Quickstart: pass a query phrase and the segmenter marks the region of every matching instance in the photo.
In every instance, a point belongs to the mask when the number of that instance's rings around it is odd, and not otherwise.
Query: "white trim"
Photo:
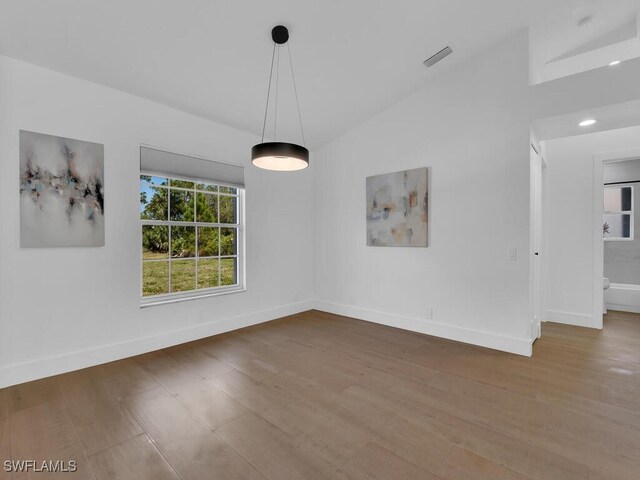
[[[529,214],[530,218],[529,247],[529,292],[530,336],[534,340],[541,337],[541,325],[543,313],[543,290],[542,286],[543,270],[543,263],[541,257],[543,246],[542,228],[543,192],[543,170],[545,166],[542,157],[532,144],[530,155],[530,189]]]
[[[634,313],[640,313],[640,306],[622,304],[608,303],[609,302],[605,303],[606,307],[608,310],[625,312]]]
[[[597,154],[594,155],[593,178],[593,206],[594,210],[593,219],[593,260],[592,305],[592,317],[589,323],[596,328],[602,328],[603,324],[603,313],[604,309],[603,292],[604,264],[604,239],[602,231],[602,224],[604,216],[604,159]]]
[[[310,300],[265,310],[258,311],[224,319],[219,321],[196,325],[185,328],[117,343],[100,346],[88,349],[11,365],[0,368],[0,388],[97,365],[145,353],[191,341],[219,334],[310,310],[314,306]]]
[[[558,323],[576,326],[592,328],[602,328],[602,325],[598,326],[597,322],[598,318],[596,317],[595,321],[592,315],[580,313],[552,310],[546,310],[546,322]],[[602,292],[602,278],[600,284],[600,289]],[[602,315],[600,312],[599,318],[602,322]]]
[[[602,152],[594,154],[593,160],[594,164],[593,171],[593,205],[594,209],[593,224],[593,283],[592,287],[593,305],[593,316],[590,327],[602,329],[603,325],[604,293],[602,284],[604,276],[604,239],[602,233],[602,221],[604,213],[604,162],[615,162],[636,159],[640,157],[640,149],[628,149],[614,152]]]
[[[140,308],[146,308],[155,306],[194,300],[211,297],[235,293],[247,292],[246,288],[237,285],[229,288],[220,287],[207,289],[194,290],[172,294],[144,297],[141,301]]]
[[[402,329],[457,341],[526,356],[532,356],[532,339],[507,336],[484,331],[448,325],[371,309],[323,301],[313,301],[314,309]]]

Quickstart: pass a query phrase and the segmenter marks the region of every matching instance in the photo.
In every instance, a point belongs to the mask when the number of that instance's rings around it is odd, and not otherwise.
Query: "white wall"
[[[249,151],[256,137],[143,99],[0,56],[0,201],[0,386],[123,357],[308,309],[312,298],[312,176],[312,169],[294,174],[264,172],[249,166]],[[140,309],[140,235],[138,207],[139,144],[143,143],[164,147],[172,151],[199,155],[216,160],[246,164],[247,270],[247,292]],[[18,131],[22,129],[102,143],[105,147],[106,225],[106,247],[100,248],[19,249]]]
[[[316,263],[315,288],[318,307],[325,310],[523,354],[530,354],[528,261],[529,249],[529,139],[528,42],[526,32],[495,46],[488,54],[428,84],[424,89],[375,117],[316,153]],[[367,247],[365,233],[365,177],[423,166],[429,167],[429,248]],[[509,248],[517,248],[518,261],[507,261]],[[433,308],[433,319],[427,320],[427,308]]]
[[[544,245],[544,269],[547,273],[545,285],[546,320],[593,327],[599,322],[594,317],[594,290],[593,286],[594,264],[594,162],[594,156],[640,148],[640,126],[543,141],[544,156],[547,162],[546,179]]]

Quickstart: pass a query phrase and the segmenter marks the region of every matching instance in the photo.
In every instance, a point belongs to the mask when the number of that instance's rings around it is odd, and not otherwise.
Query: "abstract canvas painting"
[[[103,246],[105,241],[104,208],[104,147],[100,144],[26,131],[20,131],[20,229],[21,247],[86,247]]]
[[[367,245],[372,246],[419,247],[427,247],[428,219],[428,172],[427,167],[368,177],[366,181],[367,221]]]

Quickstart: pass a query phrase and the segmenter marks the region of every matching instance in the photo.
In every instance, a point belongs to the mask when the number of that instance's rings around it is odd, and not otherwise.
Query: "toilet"
[[[603,280],[603,291],[609,289],[610,287],[610,282],[608,278],[604,277]],[[607,310],[604,301],[603,303],[603,314],[607,314]]]

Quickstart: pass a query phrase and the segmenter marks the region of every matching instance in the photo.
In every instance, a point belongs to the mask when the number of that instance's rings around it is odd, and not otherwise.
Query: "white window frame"
[[[150,220],[140,219],[140,235],[139,239],[140,253],[140,303],[141,307],[157,305],[246,291],[245,276],[245,189],[237,186],[211,180],[190,178],[164,174],[159,172],[140,171],[140,176],[150,176],[190,182],[194,182],[194,188],[172,187],[170,185],[157,187],[168,189],[167,202],[167,220]],[[167,259],[143,259],[142,230],[145,225],[194,227],[195,231],[195,281],[196,289],[192,290],[155,295],[143,296],[144,276],[143,264],[149,262],[161,262],[168,261],[169,271],[168,287],[171,291],[171,266],[173,262],[183,260],[191,260],[186,258],[171,258],[171,228],[169,228],[169,249]],[[197,193],[211,194],[236,198],[236,224],[229,224],[217,222],[197,222]],[[236,249],[236,255],[220,255],[220,245],[217,256],[199,257],[198,252],[198,227],[237,228]],[[228,258],[236,258],[236,285],[222,286],[198,289],[198,259],[218,259],[218,275],[221,280],[222,260]],[[171,203],[170,190],[194,192],[194,221],[170,221]],[[198,183],[232,188],[236,190],[237,194],[230,194],[196,189]],[[217,204],[218,212],[217,217],[220,221],[220,204],[218,200]]]
[[[635,191],[634,184],[630,183],[619,183],[621,184],[609,185],[605,185],[605,190],[610,189],[617,189],[629,187],[631,188],[631,210],[627,211],[609,211],[605,210],[604,215],[611,214],[616,215],[630,215],[630,237],[608,237],[603,235],[604,241],[634,241],[634,227],[635,229],[634,213]],[[604,216],[603,217],[603,225],[604,223]]]

